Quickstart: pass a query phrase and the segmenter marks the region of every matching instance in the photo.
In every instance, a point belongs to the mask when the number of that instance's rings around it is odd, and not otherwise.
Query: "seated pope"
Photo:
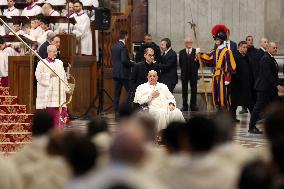
[[[137,103],[141,105],[146,104],[148,105],[150,115],[151,115],[156,119],[157,123],[157,128],[160,132],[163,128],[164,130],[168,124],[173,121],[184,121],[184,118],[181,111],[177,108],[176,107],[176,102],[174,97],[166,85],[158,82],[157,83],[158,79],[157,72],[153,70],[150,70],[147,77],[149,82],[139,85],[136,90],[134,99],[134,103]]]

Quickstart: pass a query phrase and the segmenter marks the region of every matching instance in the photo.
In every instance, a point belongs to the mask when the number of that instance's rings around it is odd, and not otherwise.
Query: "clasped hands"
[[[155,98],[159,96],[160,94],[158,90],[154,90],[151,94],[152,98]]]

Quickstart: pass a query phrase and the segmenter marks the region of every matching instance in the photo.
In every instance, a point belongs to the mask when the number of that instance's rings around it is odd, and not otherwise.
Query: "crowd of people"
[[[136,113],[125,107],[120,109],[120,121],[114,126],[108,125],[107,119],[98,117],[89,122],[86,132],[80,129],[64,130],[55,128],[53,124],[53,116],[47,112],[42,110],[35,113],[32,123],[32,131],[33,139],[30,144],[25,145],[23,149],[6,159],[0,159],[1,180],[0,188],[10,189],[33,189],[37,188],[50,189],[57,189],[61,188],[70,189],[148,189],[155,188],[168,189],[184,188],[203,189],[217,189],[221,188],[228,189],[249,189],[253,188],[270,189],[278,189],[283,188],[283,138],[284,134],[283,126],[284,122],[283,115],[284,111],[283,104],[275,104],[270,107],[265,117],[264,126],[269,145],[253,150],[245,148],[233,141],[233,137],[235,130],[235,125],[231,115],[224,111],[220,111],[210,117],[204,116],[194,116],[185,122],[175,121],[170,123],[161,132],[161,141],[157,142],[157,134],[156,119],[149,114]]]
[[[263,134],[256,126],[257,121],[263,118],[262,113],[268,105],[275,101],[279,100],[278,92],[283,92],[284,88],[280,85],[278,75],[279,70],[278,65],[274,57],[277,53],[277,43],[270,41],[263,36],[260,41],[260,49],[255,48],[253,44],[253,36],[248,36],[237,44],[230,39],[230,31],[225,25],[217,25],[212,28],[212,35],[215,42],[213,50],[206,52],[200,51],[200,48],[194,48],[192,37],[186,37],[184,42],[185,48],[176,53],[171,46],[171,41],[168,37],[161,40],[159,46],[152,41],[152,37],[149,33],[144,36],[144,43],[137,52],[135,58],[135,62],[130,60],[127,48],[125,44],[128,38],[126,31],[121,31],[119,41],[113,46],[112,53],[113,75],[115,86],[114,108],[117,112],[119,108],[119,101],[122,87],[124,86],[128,94],[126,101],[131,104],[138,88],[143,86],[143,92],[147,91],[149,87],[145,85],[149,71],[154,70],[157,74],[159,82],[166,85],[172,94],[178,81],[178,64],[181,71],[182,97],[183,103],[180,111],[198,111],[198,105],[196,101],[198,77],[198,70],[201,63],[207,66],[211,67],[212,77],[212,103],[217,110],[225,108],[231,112],[235,122],[241,122],[236,117],[236,111],[238,106],[242,107],[242,112],[250,111],[251,117],[248,132],[254,134]],[[190,103],[188,106],[188,82],[190,85]],[[167,105],[164,110],[169,112],[170,103],[164,101]],[[155,99],[156,97],[154,93],[150,99]],[[145,103],[137,103],[141,106],[145,106]]]
[[[98,7],[98,1],[76,1],[68,1],[68,3],[65,1],[43,1],[27,0],[25,1],[26,7],[21,10],[15,7],[16,0],[8,0],[4,2],[7,6],[7,9],[4,9],[2,15],[7,17],[8,19],[14,16],[26,16],[30,17],[29,22],[22,20],[17,19],[13,20],[9,24],[16,34],[24,36],[33,41],[33,46],[34,50],[38,50],[42,44],[46,41],[47,34],[51,32],[55,32],[57,34],[62,34],[71,33],[75,35],[78,41],[77,53],[87,55],[92,55],[92,36],[90,24],[91,19],[94,19],[94,11],[84,10],[84,6],[93,6]],[[72,21],[69,25],[67,20],[66,23],[58,23],[51,19],[49,19],[54,16],[60,16],[68,18],[74,18],[76,22],[75,25]],[[13,35],[13,33],[8,30],[8,28],[1,24],[0,29],[0,36],[9,35]],[[20,47],[19,43],[10,43],[20,54],[25,54],[24,49]],[[56,5],[57,7],[58,5],[65,6],[65,10],[56,10],[52,7]]]

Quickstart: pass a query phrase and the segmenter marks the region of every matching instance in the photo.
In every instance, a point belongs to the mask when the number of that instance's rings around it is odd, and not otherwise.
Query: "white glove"
[[[200,53],[200,48],[196,48],[196,54]]]

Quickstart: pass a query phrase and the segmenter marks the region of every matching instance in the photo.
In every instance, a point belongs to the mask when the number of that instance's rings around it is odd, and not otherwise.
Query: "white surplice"
[[[75,24],[75,28],[73,31],[77,38],[80,38],[80,46],[81,50],[79,53],[87,55],[92,55],[92,34],[90,26],[90,19],[87,14],[83,11],[79,13],[75,16],[75,18],[77,23]]]
[[[47,38],[47,34],[50,32],[51,32],[53,31],[49,29],[45,31],[43,31],[42,35],[38,37],[37,41],[38,43],[38,47],[39,47],[45,42]]]
[[[172,111],[170,111],[168,107],[169,103],[173,103],[176,107],[176,102],[174,97],[166,85],[158,82],[157,83],[156,85],[150,85],[147,81],[147,83],[142,84],[137,87],[135,95],[134,102],[142,105],[143,104],[147,103],[149,108],[149,113],[156,119],[157,123],[157,127],[159,131],[166,128],[166,127],[170,122],[175,121],[184,121],[184,118],[181,111],[177,108],[176,108]],[[160,94],[159,96],[155,98],[151,97],[151,94],[156,90],[158,90]]]
[[[44,109],[48,107],[59,107],[59,104],[62,104],[66,101],[66,93],[68,90],[67,86],[61,81],[60,103],[59,102],[59,78],[57,77],[51,77],[52,72],[43,62],[39,61],[36,70],[35,74],[37,81],[37,90],[36,105],[36,109]],[[63,66],[63,62],[59,59],[55,59],[55,61],[50,63],[47,59],[43,60],[62,78],[66,81],[66,74]]]
[[[56,27],[54,32],[57,34],[62,33],[68,33],[68,23],[59,23],[57,29]],[[66,16],[68,18],[72,18],[76,16],[76,14],[74,13],[70,15],[68,15],[66,9],[65,11],[63,10],[64,11],[62,15],[62,16]],[[71,23],[69,23],[69,33],[73,33],[72,32],[74,29],[74,25]]]
[[[30,31],[29,35],[27,35],[25,36],[32,40],[35,41],[37,41],[41,35],[42,36],[44,34],[44,30],[42,30],[42,29],[39,25],[37,28],[33,29],[34,28],[30,29]]]
[[[12,8],[8,8],[3,11],[3,16],[9,17],[14,16],[20,16],[21,13],[20,10],[14,7],[10,7]]]
[[[50,3],[52,5],[65,5],[66,4],[66,0],[46,0],[46,3]]]
[[[8,57],[11,56],[18,56],[19,54],[14,48],[7,46],[2,50],[0,52],[0,61],[1,59],[0,66],[0,77],[7,77],[8,75]]]
[[[0,36],[2,36],[6,35],[5,26],[1,25],[0,26]]]
[[[34,16],[38,15],[42,13],[42,8],[38,5],[36,4],[38,3],[33,3],[33,4],[24,8],[21,14],[21,16]]]

